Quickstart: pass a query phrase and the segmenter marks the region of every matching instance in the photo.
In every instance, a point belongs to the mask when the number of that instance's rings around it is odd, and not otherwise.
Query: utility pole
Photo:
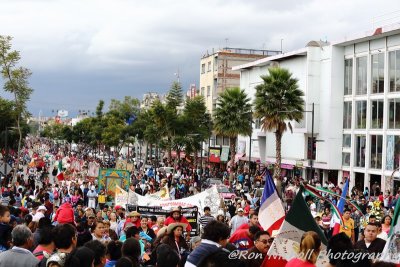
[[[311,180],[314,178],[314,167],[313,169],[314,153],[315,153],[314,148],[315,143],[314,136],[314,101],[312,104],[311,116],[312,114],[312,120],[311,137],[312,141],[311,142],[312,146],[311,147],[311,157],[310,161],[311,177],[310,181]]]

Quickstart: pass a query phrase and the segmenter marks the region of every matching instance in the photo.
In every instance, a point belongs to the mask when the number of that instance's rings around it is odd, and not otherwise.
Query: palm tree
[[[290,121],[300,122],[303,118],[305,102],[303,98],[304,94],[298,87],[298,79],[292,77],[292,74],[286,69],[278,67],[269,68],[269,75],[261,76],[263,83],[255,87],[256,91],[254,104],[255,114],[254,112],[255,117],[261,119],[262,129],[266,131],[272,131],[275,133],[276,141],[276,160],[273,177],[278,183],[278,193],[281,193],[280,187],[281,165],[281,141],[283,133],[289,128],[292,132],[292,126]]]
[[[214,129],[216,134],[228,137],[230,140],[230,161],[229,165],[233,168],[235,156],[237,135],[242,135],[247,136],[251,134],[252,128],[251,124],[252,118],[252,108],[250,100],[245,92],[239,88],[236,87],[227,89],[221,93],[218,99],[217,106],[214,115]]]

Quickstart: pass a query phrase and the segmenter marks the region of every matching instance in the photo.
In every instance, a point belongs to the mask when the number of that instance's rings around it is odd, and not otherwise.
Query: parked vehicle
[[[224,185],[221,185],[217,186],[218,193],[219,193],[221,197],[225,200],[231,200],[232,198],[236,199],[237,195],[235,194],[233,190],[228,187]]]
[[[203,187],[206,188],[212,187],[214,185],[220,186],[218,185],[223,185],[223,181],[221,179],[217,178],[209,178],[205,180],[203,184]]]

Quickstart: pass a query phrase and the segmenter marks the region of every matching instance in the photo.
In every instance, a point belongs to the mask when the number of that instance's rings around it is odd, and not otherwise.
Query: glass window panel
[[[343,134],[343,147],[346,148],[350,148],[351,146],[351,135],[349,134]]]
[[[367,102],[365,101],[356,101],[356,128],[360,129],[365,128],[366,128],[366,120]]]
[[[371,56],[371,60],[372,62],[371,66],[372,70],[371,72],[372,78],[372,84],[371,88],[373,94],[378,93],[383,93],[384,91],[384,55],[385,54],[381,53],[380,54],[376,54]]]
[[[370,147],[371,163],[370,161],[371,166],[370,167],[374,169],[381,169],[382,167],[382,135],[371,135],[371,149]]]
[[[389,99],[388,102],[389,103],[388,110],[388,128],[391,129],[400,129],[400,99],[398,98],[394,99]]]
[[[344,95],[351,95],[352,93],[352,73],[353,59],[346,59],[345,62],[345,73],[344,90]]]
[[[352,102],[344,102],[343,120],[343,128],[345,129],[349,129],[351,128],[352,114]]]
[[[400,50],[395,50],[397,51],[393,51],[389,52],[389,88],[390,92],[396,92],[400,91]]]
[[[365,56],[366,57],[361,57],[357,58],[356,63],[356,78],[357,76],[356,85],[356,94],[359,95],[365,95],[367,92],[367,57]]]
[[[376,129],[381,129],[383,126],[383,111],[384,101],[382,100],[374,100],[372,101],[371,102],[371,128]]]
[[[350,166],[350,153],[346,152],[343,152],[342,155],[342,165],[345,166]]]
[[[396,169],[400,167],[400,136],[394,136],[394,152],[393,161],[394,169]]]
[[[366,141],[366,137],[363,135],[356,135],[355,142],[355,156],[356,163],[355,161],[355,166],[360,167],[365,167],[365,155]]]

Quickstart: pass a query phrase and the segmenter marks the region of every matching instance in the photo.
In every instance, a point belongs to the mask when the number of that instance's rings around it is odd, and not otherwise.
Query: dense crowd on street
[[[176,173],[165,173],[154,167],[146,168],[146,164],[134,162],[135,171],[131,173],[130,189],[143,196],[157,192],[164,183],[168,184],[171,199],[185,198],[199,193],[208,186],[205,181],[210,177],[219,177],[223,184],[237,195],[227,200],[222,205],[217,215],[212,215],[209,207],[205,207],[199,215],[199,232],[194,236],[190,235],[191,227],[188,221],[182,214],[181,207],[174,207],[167,216],[145,216],[136,211],[127,211],[124,206],[116,205],[108,201],[108,196],[104,189],[100,190],[96,180],[89,179],[80,173],[73,173],[69,178],[57,179],[57,161],[66,158],[70,161],[77,159],[83,162],[83,169],[87,168],[88,163],[95,161],[99,166],[112,168],[123,155],[112,155],[97,157],[89,150],[74,151],[67,145],[58,145],[50,140],[30,137],[18,158],[12,152],[4,160],[11,166],[19,166],[9,170],[1,179],[0,232],[0,267],[17,266],[73,267],[96,266],[157,266],[161,267],[184,266],[269,266],[263,261],[278,232],[262,228],[258,220],[258,215],[265,176],[262,170],[249,170],[240,167],[230,172],[217,169],[207,169],[203,174],[187,162],[181,162],[174,167]],[[400,192],[381,192],[379,185],[374,185],[371,189],[367,187],[362,190],[355,187],[350,190],[348,202],[344,209],[343,216],[344,225],[340,226],[339,234],[333,235],[334,229],[332,208],[326,200],[314,198],[306,192],[304,196],[312,215],[329,241],[328,248],[336,252],[351,252],[382,253],[390,232],[396,204],[400,197]],[[288,262],[286,266],[315,266],[321,241],[316,232],[305,232],[300,243],[300,251],[314,251],[306,257],[299,257]],[[290,209],[293,200],[304,180],[299,177],[284,177],[277,189],[286,210]],[[396,266],[363,258],[359,263],[331,258],[327,266]],[[328,182],[321,184],[316,180],[310,184],[341,195],[345,181],[338,185]],[[242,251],[241,257],[231,258],[231,251]],[[339,199],[333,195],[325,196],[336,205]],[[260,255],[260,257],[251,257],[247,255]]]

